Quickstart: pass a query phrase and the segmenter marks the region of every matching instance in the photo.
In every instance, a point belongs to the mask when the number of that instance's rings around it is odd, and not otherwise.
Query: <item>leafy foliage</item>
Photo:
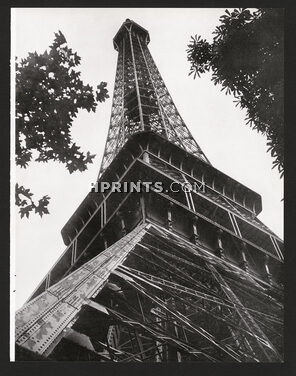
[[[284,40],[283,23],[284,11],[278,8],[257,9],[254,13],[247,9],[236,9],[231,12],[227,10],[220,18],[220,25],[216,27],[212,44],[199,36],[192,37],[187,50],[187,58],[191,65],[189,76],[193,74],[195,78],[206,72],[211,71],[214,84],[221,84],[226,93],[234,95],[236,104],[247,111],[246,122],[254,129],[266,135],[268,150],[274,158],[272,167],[277,167],[282,177],[284,169],[284,150],[283,131],[284,126],[283,93],[284,71],[283,56]]]
[[[85,109],[94,113],[98,102],[104,102],[109,96],[105,81],[98,84],[96,92],[89,84],[85,85],[80,77],[81,73],[77,69],[80,63],[81,58],[68,47],[64,35],[59,31],[49,49],[42,54],[35,53],[29,53],[27,58],[21,60],[20,62],[16,61],[16,164],[25,169],[32,160],[39,162],[57,161],[65,165],[69,173],[86,170],[88,164],[93,162],[95,156],[88,152],[84,153],[72,139],[70,131],[73,121],[76,117],[79,110]],[[47,212],[48,197],[44,196],[37,205],[31,202],[28,207],[21,204],[24,200],[16,199],[17,205],[21,207],[21,216],[27,215],[32,208],[41,215]],[[29,199],[30,195],[27,190],[17,188],[16,192],[23,194]]]
[[[47,207],[49,203],[50,197],[46,196],[44,196],[40,199],[38,200],[38,204],[35,203],[32,199],[33,193],[30,192],[30,189],[26,189],[22,186],[17,185],[16,183],[15,192],[15,202],[18,207],[20,207],[19,213],[20,213],[21,218],[25,216],[28,218],[31,211],[35,210],[35,213],[38,213],[42,218],[43,214],[49,214],[48,208]]]

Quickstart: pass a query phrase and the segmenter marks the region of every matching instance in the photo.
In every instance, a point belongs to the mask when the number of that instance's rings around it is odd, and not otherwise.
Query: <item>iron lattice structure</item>
[[[147,130],[152,130],[201,159],[209,162],[204,153],[194,139],[180,115],[170,95],[147,46],[150,39],[147,31],[134,22],[127,20],[122,26],[114,38],[114,46],[118,53],[118,58],[110,124],[100,171],[101,175],[127,140],[129,136],[135,133]]]
[[[16,359],[83,360],[95,360],[103,362],[166,362],[170,361],[243,362],[281,362],[283,358],[283,288],[282,284],[283,242],[256,217],[262,209],[259,195],[213,167],[196,144],[176,110],[150,56],[147,46],[149,39],[148,32],[128,19],[114,38],[114,44],[119,53],[119,59],[110,128],[99,181],[129,183],[137,181],[163,182],[163,192],[152,188],[148,192],[141,182],[141,191],[119,192],[110,190],[106,193],[90,192],[61,231],[67,247],[24,306],[16,312]],[[174,192],[172,184],[190,183],[192,190]]]

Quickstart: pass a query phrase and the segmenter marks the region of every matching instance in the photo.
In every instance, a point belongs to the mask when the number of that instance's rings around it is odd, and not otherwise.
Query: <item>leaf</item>
[[[19,212],[21,216],[22,219],[25,215],[27,219],[28,217],[29,219],[29,215],[33,208],[33,206],[32,205],[28,205],[28,206],[20,208]]]
[[[21,218],[25,217],[29,218],[30,213],[35,209],[35,213],[37,213],[42,217],[43,214],[47,214],[49,213],[48,208],[47,209],[50,199],[50,197],[46,195],[44,196],[39,200],[38,201],[38,205],[34,202],[32,198],[33,194],[30,190],[16,184],[15,189],[16,200],[16,204],[19,208],[20,207],[19,211]],[[29,200],[30,201],[21,199],[21,196],[26,196]]]
[[[109,99],[108,90],[106,89],[107,83],[105,82],[101,82],[97,87],[96,96],[96,100],[100,102],[104,102],[108,97]]]
[[[268,150],[276,161],[275,165],[281,175],[284,168],[284,148],[283,133],[284,116],[283,111],[284,53],[284,13],[282,9],[269,8],[259,9],[251,12],[249,9],[241,8],[230,12],[227,8],[219,20],[220,24],[213,30],[214,38],[211,44],[196,37],[191,37],[187,51],[187,59],[190,63],[190,70],[189,75],[193,75],[193,78],[211,69],[214,85],[221,84],[220,90],[225,91],[226,95],[233,95],[236,100],[234,104],[247,112],[246,123],[253,129],[268,137],[270,143]]]
[[[81,72],[78,70],[81,60],[77,53],[70,48],[63,33],[59,30],[55,35],[53,42],[44,53],[30,52],[27,57],[16,61],[16,103],[15,107],[16,129],[16,145],[15,152],[17,165],[26,169],[33,157],[35,161],[46,163],[51,160],[63,164],[70,173],[78,170],[85,171],[89,163],[93,163],[94,156],[89,152],[82,152],[79,147],[72,142],[71,131],[73,122],[80,110],[85,110],[95,113],[98,102],[103,102],[109,97],[106,82],[102,81],[95,92],[95,88],[81,80]],[[25,197],[28,204],[33,203],[31,190],[24,190],[23,187],[16,186],[16,205],[24,208],[26,204]],[[41,215],[48,213],[46,206],[48,203],[45,198],[40,204],[34,206],[35,212]],[[21,217],[27,216],[27,211],[21,211]],[[19,195],[24,195],[21,199]]]

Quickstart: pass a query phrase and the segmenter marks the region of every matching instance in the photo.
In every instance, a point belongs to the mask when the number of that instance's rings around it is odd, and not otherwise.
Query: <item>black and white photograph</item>
[[[284,343],[284,227],[283,222],[284,188],[284,8],[278,8],[45,8],[11,8],[11,149],[10,182],[11,186],[10,251],[10,361],[80,361],[107,363],[199,363],[283,363],[285,358]]]

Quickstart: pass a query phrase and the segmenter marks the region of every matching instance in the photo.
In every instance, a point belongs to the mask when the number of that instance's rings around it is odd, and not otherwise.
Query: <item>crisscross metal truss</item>
[[[113,285],[112,297],[104,290],[95,300],[107,308],[110,320],[109,335],[110,346],[114,349],[112,356],[115,361],[228,361],[249,362],[272,361],[281,361],[282,343],[282,305],[264,288],[247,274],[241,275],[229,266],[222,266],[207,255],[168,233],[165,237],[163,230],[154,232],[152,228],[131,252],[126,262],[115,270],[109,280]]]
[[[215,362],[282,362],[282,328],[283,307],[280,300],[281,292],[272,286],[254,279],[250,274],[207,252],[199,246],[190,243],[161,227],[149,224],[138,228],[51,288],[17,314],[17,344],[58,360],[95,360],[122,362],[208,361]],[[43,298],[42,310],[33,309],[32,304]],[[71,281],[77,275],[78,283]]]
[[[192,136],[176,108],[148,49],[147,42],[142,35],[133,29],[133,23],[129,22],[124,24],[126,32],[121,34],[122,38],[118,43],[118,58],[110,125],[101,167],[100,174],[102,174],[131,134],[147,130],[151,130],[165,137],[175,144],[203,160],[210,163],[201,149]]]

